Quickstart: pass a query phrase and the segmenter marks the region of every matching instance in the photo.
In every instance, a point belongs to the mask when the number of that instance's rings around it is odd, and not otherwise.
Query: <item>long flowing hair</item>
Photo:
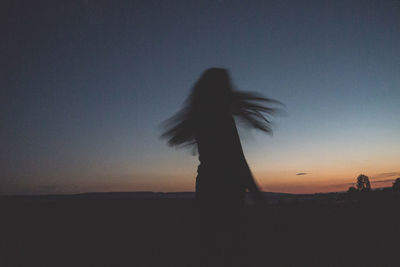
[[[225,115],[233,116],[243,122],[246,127],[258,129],[268,134],[272,134],[272,127],[270,117],[280,110],[266,105],[284,105],[276,100],[264,97],[254,92],[245,92],[237,90],[233,88],[229,74],[227,70],[222,68],[210,68],[204,71],[194,86],[189,96],[186,100],[181,110],[169,119],[164,122],[165,131],[160,138],[165,138],[170,146],[192,146],[196,144],[196,138],[198,135],[199,127],[204,127],[206,122],[213,118]]]

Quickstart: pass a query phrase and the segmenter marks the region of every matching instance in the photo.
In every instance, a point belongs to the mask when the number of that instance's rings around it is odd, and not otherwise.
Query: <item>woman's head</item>
[[[232,93],[232,88],[230,79],[229,74],[227,70],[222,68],[210,68],[205,70],[195,84],[192,90],[192,92],[188,100],[193,112],[198,114],[195,115],[202,116],[208,114],[213,114],[213,116],[223,113],[228,113],[230,100]]]
[[[207,122],[223,119],[227,116],[236,116],[250,128],[255,128],[270,134],[272,133],[271,124],[268,116],[274,114],[277,109],[265,106],[262,102],[266,103],[281,104],[279,101],[265,98],[255,93],[238,91],[233,89],[229,73],[226,69],[220,68],[209,68],[203,72],[195,84],[183,108],[175,115],[165,122],[166,130],[162,136],[163,138],[167,138],[170,145],[190,145],[195,144],[197,133],[200,127],[207,127]]]
[[[194,87],[218,86],[224,88],[225,86],[225,88],[230,86],[230,79],[229,74],[227,70],[223,68],[209,68],[204,71],[196,83]]]

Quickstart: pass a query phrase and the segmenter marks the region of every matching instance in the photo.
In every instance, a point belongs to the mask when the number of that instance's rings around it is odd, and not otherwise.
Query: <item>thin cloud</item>
[[[72,192],[77,191],[77,186],[75,185],[40,185],[36,187],[32,193],[41,194],[55,194]]]
[[[328,186],[333,187],[338,187],[349,186],[353,186],[356,184],[354,183],[343,183],[341,184],[333,184]]]
[[[384,180],[376,181],[371,181],[371,183],[383,183],[390,182],[394,182],[395,179],[388,179]]]
[[[56,193],[60,191],[60,187],[55,185],[40,185],[39,187],[38,185],[36,192],[41,194],[45,194]]]
[[[356,184],[355,182],[351,183],[352,182],[348,183],[334,184],[328,185],[331,187],[338,187],[351,186],[355,186]],[[387,180],[371,181],[370,182],[370,183],[375,184],[382,183],[393,182],[396,180],[394,179],[385,179]]]
[[[377,174],[370,178],[375,179],[387,178],[395,176],[400,176],[400,172],[388,172],[386,173],[381,173]]]
[[[58,186],[48,185],[42,185],[37,187],[41,190],[49,190],[53,191],[58,189],[59,188]]]
[[[302,172],[300,173],[295,174],[297,175],[307,175],[309,173]]]

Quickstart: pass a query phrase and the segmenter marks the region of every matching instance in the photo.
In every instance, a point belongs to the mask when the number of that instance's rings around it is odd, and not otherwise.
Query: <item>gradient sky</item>
[[[0,118],[0,194],[74,193],[96,191],[193,191],[198,159],[188,151],[169,148],[159,137],[161,132],[160,123],[178,110],[201,72],[210,66],[229,68],[235,86],[241,90],[256,91],[285,103],[287,115],[274,118],[275,130],[273,137],[252,131],[240,130],[245,155],[256,179],[265,191],[308,193],[346,190],[361,172],[368,175],[374,187],[390,185],[392,180],[400,175],[400,1],[185,1],[11,1],[2,8]]]

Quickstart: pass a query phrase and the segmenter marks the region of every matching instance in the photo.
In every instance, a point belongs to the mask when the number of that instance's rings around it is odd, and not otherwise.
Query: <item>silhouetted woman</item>
[[[203,73],[195,84],[193,89],[184,106],[180,111],[166,122],[167,131],[161,136],[168,139],[168,144],[172,146],[193,146],[198,149],[200,163],[197,170],[198,174],[196,180],[196,201],[199,207],[200,225],[198,230],[208,246],[214,246],[214,242],[219,242],[217,237],[205,241],[223,229],[230,233],[234,233],[240,224],[242,208],[244,204],[246,189],[250,192],[258,202],[262,202],[262,195],[252,175],[244,156],[235,122],[234,116],[250,127],[258,129],[267,133],[271,133],[270,121],[266,115],[271,115],[277,110],[262,104],[269,103],[279,104],[278,101],[262,97],[256,94],[237,91],[232,88],[228,70],[220,68],[210,68]],[[235,238],[234,234],[223,237],[223,239]]]

